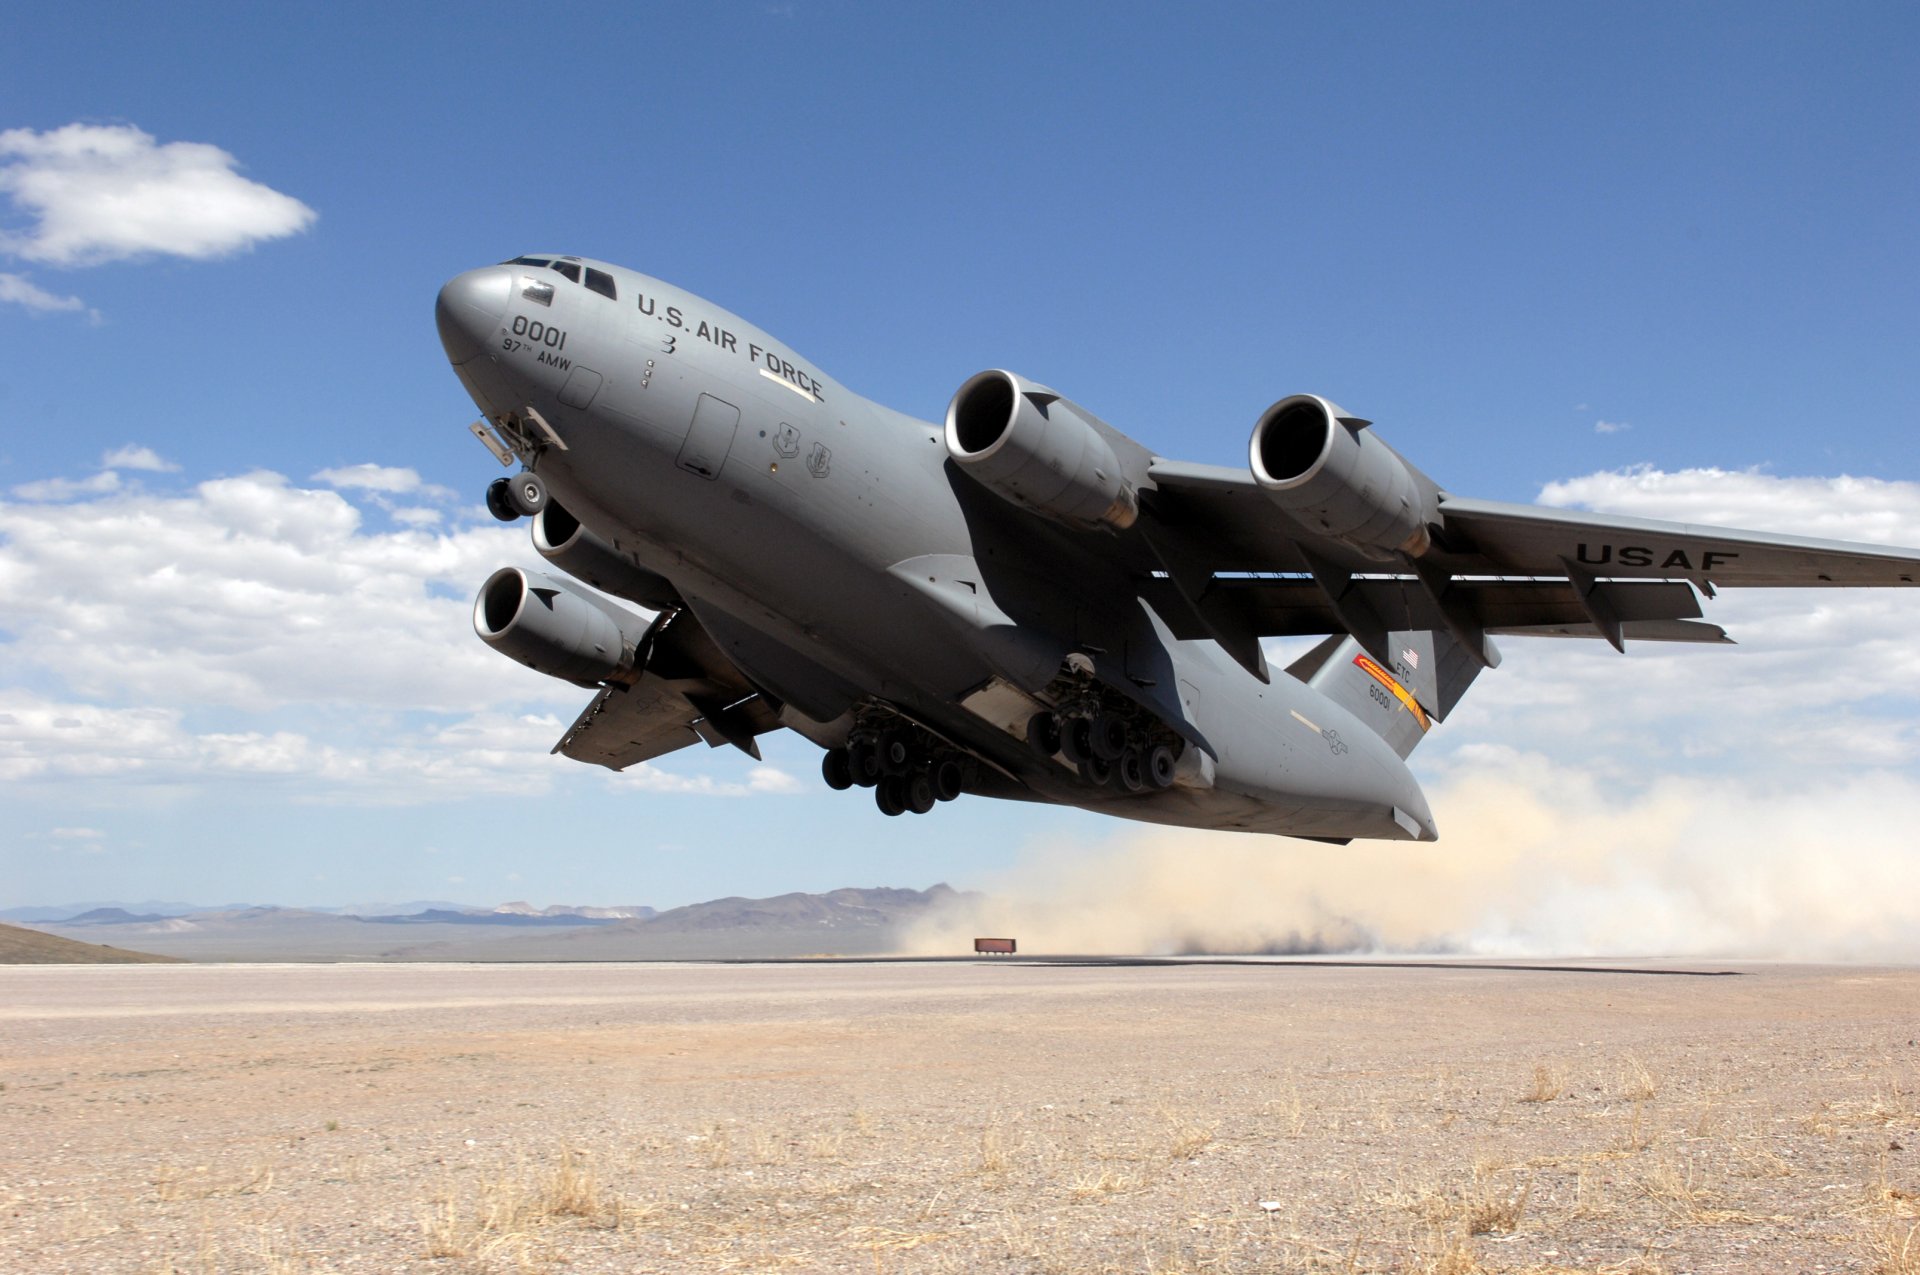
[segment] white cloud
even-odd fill
[[[20,275],[0,272],[0,303],[18,304],[34,313],[85,311],[86,303],[76,296],[63,296],[46,291]]]
[[[1628,423],[1610,421],[1602,419],[1595,422],[1594,430],[1597,434],[1606,435],[1614,434],[1630,430],[1632,426]]]
[[[18,485],[11,489],[13,495],[23,500],[36,501],[66,501],[82,496],[112,493],[120,488],[121,481],[117,473],[106,469],[86,479],[77,480],[57,478],[38,480]]]
[[[120,489],[107,470],[93,479],[29,484],[22,494],[45,500],[93,497],[31,508],[0,504],[0,626],[10,633],[9,664],[48,672],[87,700],[261,711],[290,704],[357,705],[395,711],[473,712],[504,702],[548,702],[567,697],[564,685],[518,668],[485,648],[471,634],[469,595],[503,561],[538,565],[523,529],[490,524],[441,532],[367,532],[359,509],[337,492],[297,487],[278,474],[260,472],[209,481],[176,496]]]
[[[302,202],[238,175],[236,157],[211,144],[183,142],[158,144],[154,137],[130,125],[90,125],[76,123],[42,133],[23,128],[0,132],[0,191],[35,222],[27,231],[0,232],[0,249],[19,258],[65,266],[81,266],[156,254],[208,259],[232,254],[260,242],[299,233],[311,226],[317,215]]]
[[[101,463],[103,469],[128,469],[151,472],[176,472],[181,468],[178,464],[165,460],[150,447],[128,444],[104,453]]]
[[[543,569],[524,531],[491,521],[445,529],[369,530],[359,507],[339,491],[300,487],[269,471],[209,481],[172,496],[119,486],[107,470],[93,479],[27,484],[51,504],[0,504],[0,773],[0,782],[279,785],[292,799],[409,802],[463,795],[545,793],[558,782],[595,780],[594,772],[548,752],[588,694],[504,660],[473,637],[469,597],[503,562]],[[776,767],[757,767],[741,782],[648,767],[638,786],[655,791],[740,795],[799,791],[800,783]],[[434,490],[411,472],[356,465],[347,473],[379,472],[418,491]]]
[[[757,766],[751,769],[745,782],[719,781],[708,775],[687,775],[661,770],[647,762],[615,774],[611,781],[616,787],[663,794],[686,794],[735,797],[762,795],[792,795],[807,791],[806,786],[789,773],[771,766]]]
[[[312,475],[313,480],[322,482],[337,489],[360,490],[390,494],[403,494],[424,491],[445,492],[446,489],[424,485],[417,471],[408,467],[384,466],[372,463],[360,463],[353,465],[324,469]]]

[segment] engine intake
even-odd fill
[[[542,673],[590,688],[634,672],[637,650],[648,626],[646,620],[557,579],[505,566],[488,578],[475,601],[474,626],[479,637],[494,649]]]
[[[641,566],[585,526],[570,512],[552,500],[532,520],[533,546],[548,563],[598,589],[657,611],[676,605],[680,600],[674,586],[665,578]]]
[[[945,437],[950,456],[963,470],[1006,500],[1053,520],[1080,527],[1127,528],[1138,516],[1137,496],[1097,418],[1045,387],[1003,370],[987,370],[967,380],[954,395],[946,416]]]
[[[1309,530],[1339,540],[1375,560],[1390,561],[1400,552],[1418,557],[1430,549],[1432,528],[1440,523],[1437,494],[1432,485],[1368,428],[1370,422],[1353,416],[1324,398],[1301,394],[1279,400],[1260,417],[1250,440],[1250,464],[1254,478],[1270,499]]]

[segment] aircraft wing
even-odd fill
[[[605,686],[550,751],[618,771],[701,741],[714,748],[728,743],[758,760],[762,757],[754,737],[781,728],[779,703],[754,688],[726,659],[690,612],[663,611],[643,640],[642,672],[634,681]]]
[[[1604,638],[1620,649],[1626,639],[1726,643],[1725,631],[1703,621],[1696,589],[1710,597],[1721,587],[1905,586],[1920,583],[1920,551],[1461,498],[1440,494],[1441,525],[1430,553],[1383,562],[1313,533],[1269,501],[1247,471],[1155,459],[1146,533],[1161,567],[1142,592],[1179,638],[1211,637],[1258,675],[1265,675],[1258,638],[1348,631],[1374,652],[1386,650],[1385,634],[1410,630],[1445,630],[1487,664],[1497,662],[1487,634]]]

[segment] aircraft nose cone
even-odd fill
[[[446,283],[438,294],[435,310],[436,323],[443,345],[452,364],[463,363],[489,346],[494,339],[509,302],[512,273],[509,269],[495,266],[465,272]]]

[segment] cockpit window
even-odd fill
[[[534,266],[539,267],[546,267],[551,264],[551,260],[547,258],[524,256],[514,258],[503,264]]]
[[[576,284],[581,281],[581,269],[579,265],[562,261],[553,263],[552,268]]]
[[[614,280],[610,275],[602,271],[589,267],[585,271],[585,287],[610,299],[617,299]]]
[[[552,284],[529,276],[523,276],[521,282],[521,294],[524,299],[545,306],[551,306],[555,291]]]

